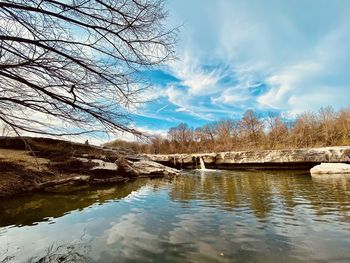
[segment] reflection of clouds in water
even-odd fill
[[[26,262],[30,256],[41,256],[45,255],[47,248],[51,245],[56,245],[71,244],[78,240],[84,235],[84,239],[89,240],[93,237],[86,233],[84,233],[87,223],[83,222],[79,223],[73,223],[61,222],[65,220],[56,219],[58,220],[55,224],[44,222],[34,226],[28,226],[20,228],[8,228],[5,234],[0,236],[0,244],[8,244],[8,248],[7,255],[14,256],[14,262]],[[99,222],[95,220],[94,224],[99,224]]]
[[[199,238],[197,235],[200,229],[200,223],[196,220],[195,215],[196,214],[184,214],[176,217],[179,221],[173,224],[174,228],[173,229],[169,231],[169,240],[168,238],[169,243],[176,245],[181,244],[195,243],[195,241]]]
[[[273,213],[274,217],[269,220],[268,231],[272,233],[274,237],[279,237],[274,239],[269,238],[265,240],[269,244],[275,243],[274,247],[283,246],[283,249],[288,249],[288,253],[290,256],[300,260],[301,259],[309,258],[309,261],[312,262],[326,258],[331,262],[339,257],[344,257],[348,256],[348,249],[344,249],[345,246],[344,231],[339,231],[338,235],[335,230],[334,225],[330,225],[320,219],[320,222],[315,221],[315,215],[310,214],[310,209],[311,205],[305,200],[304,204],[295,207],[293,214],[279,213]],[[329,240],[337,240],[338,246],[332,246],[332,249],[329,249]],[[342,243],[344,245],[339,246]]]
[[[225,233],[219,230],[222,220],[217,217],[214,208],[206,207],[195,208],[190,214],[182,214],[176,217],[176,222],[173,224],[174,228],[169,231],[168,238],[169,243],[179,247],[181,251],[186,251],[186,254],[190,260],[194,260],[199,262],[203,261],[208,262],[212,262],[220,259],[220,254],[223,253],[225,245]],[[230,251],[231,249],[227,247],[226,251]]]
[[[106,230],[107,236],[106,243],[109,245],[117,242],[120,243],[127,242],[134,239],[146,239],[144,240],[155,238],[155,235],[150,234],[145,231],[143,224],[143,220],[138,215],[133,213],[128,214],[124,215],[120,218],[119,223],[111,222],[112,227]]]
[[[149,195],[152,191],[152,187],[148,185],[146,185],[137,190],[132,191],[132,192],[122,200],[125,202],[134,202],[140,200],[141,200]]]
[[[142,218],[139,213],[131,213],[123,215],[117,222],[111,222],[112,227],[106,230],[105,231],[105,241],[107,245],[113,249],[115,253],[124,257],[131,258],[138,258],[138,251],[148,251],[154,253],[161,253],[161,249],[159,243],[157,235],[149,233],[146,228],[150,226],[145,226],[144,220]]]

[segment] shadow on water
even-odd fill
[[[0,210],[2,213],[0,217],[0,226],[5,226],[12,225],[19,226],[32,225],[43,221],[47,221],[51,218],[57,218],[62,216],[71,211],[77,210],[81,210],[94,204],[102,204],[111,200],[117,200],[125,197],[134,191],[136,191],[147,183],[147,179],[141,179],[135,181],[117,184],[112,187],[101,186],[89,187],[91,186],[61,188],[59,192],[29,194],[10,198],[4,198],[0,199]]]

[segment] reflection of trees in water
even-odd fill
[[[204,177],[196,176],[191,176],[177,177],[174,181],[170,194],[171,198],[178,201],[204,200],[210,205],[218,206],[224,209],[229,210],[243,206],[250,206],[258,218],[259,217],[265,217],[269,212],[271,208],[271,200],[272,196],[271,189],[271,184],[266,179],[264,175],[262,179],[261,174],[245,172],[234,172],[236,175],[227,172],[218,175],[210,174]],[[251,175],[258,175],[256,177]]]
[[[245,189],[245,193],[248,197],[248,201],[252,210],[258,218],[263,218],[267,217],[270,212],[272,208],[272,195],[273,195],[271,190],[272,186],[271,182],[269,180],[269,176],[265,173],[255,173],[254,175],[248,176],[243,176],[242,178],[244,183]]]
[[[174,200],[184,202],[188,202],[194,200],[201,200],[218,207],[228,210],[243,207],[250,207],[257,218],[264,218],[268,216],[273,208],[278,205],[285,209],[292,210],[298,205],[309,204],[316,214],[321,215],[326,214],[330,210],[336,211],[344,220],[349,221],[347,214],[350,209],[350,178],[317,181],[306,173],[296,172],[277,171],[273,172],[269,171],[251,172],[226,171],[218,174],[208,174],[205,176],[188,176],[178,177],[174,179],[169,195]]]
[[[41,255],[37,255],[30,258],[25,262],[29,263],[43,263],[60,262],[64,263],[73,262],[92,262],[92,260],[87,256],[91,249],[91,239],[87,239],[84,233],[77,241],[65,244],[57,244],[53,243],[44,250]],[[10,254],[8,247],[5,251],[0,250],[0,263],[6,263],[15,261],[17,262],[16,254]],[[5,248],[0,248],[1,249]]]
[[[60,246],[50,245],[52,246],[48,247],[46,252],[44,256],[40,257],[35,257],[28,260],[28,263],[32,263],[61,262],[88,262],[92,261],[88,259],[80,249],[77,249],[77,247],[73,245],[58,245]]]
[[[253,172],[223,171],[219,173],[206,172],[199,175],[185,175],[170,179],[142,179],[107,187],[82,188],[61,193],[38,194],[6,199],[0,199],[0,210],[2,214],[0,218],[0,227],[12,224],[19,225],[28,225],[45,220],[50,217],[59,217],[72,210],[83,209],[95,203],[101,203],[122,198],[146,185],[152,187],[154,192],[169,188],[169,195],[174,201],[188,202],[194,200],[202,200],[209,205],[228,210],[245,207],[249,207],[258,218],[264,218],[268,216],[273,208],[277,206],[276,200],[282,208],[291,211],[298,205],[307,203],[317,216],[326,214],[331,210],[341,216],[341,220],[349,222],[350,198],[350,177],[335,178],[323,176],[319,178],[314,178],[304,173],[297,172],[265,171]]]
[[[177,201],[189,201],[195,199],[195,194],[197,190],[196,188],[200,183],[200,179],[199,177],[191,176],[181,176],[174,178],[173,184],[170,190],[169,194],[171,198]]]
[[[10,261],[14,260],[15,256],[7,254],[9,253],[9,251],[8,247],[5,249],[4,247],[0,247],[0,262],[3,263],[12,262]]]
[[[43,255],[31,257],[27,262],[30,263],[39,263],[62,262],[75,262],[79,263],[88,262],[93,262],[87,255],[91,249],[91,240],[87,240],[84,233],[78,241],[67,244],[62,244],[58,245],[56,244],[52,244],[48,247],[46,249]]]

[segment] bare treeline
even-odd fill
[[[317,113],[309,112],[301,114],[292,120],[289,118],[285,118],[280,115],[272,114],[263,117],[251,110],[247,110],[241,119],[224,119],[204,125],[195,129],[183,123],[169,129],[167,138],[154,137],[149,144],[131,143],[117,141],[107,144],[111,146],[118,146],[129,147],[138,152],[167,154],[172,153],[184,153],[207,152],[276,149],[280,149],[345,145],[350,145],[350,107],[336,112],[330,107],[320,109]]]

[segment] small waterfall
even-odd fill
[[[206,170],[205,164],[202,157],[199,158],[200,162],[200,170]]]

